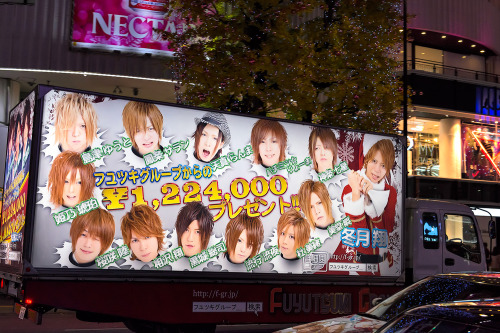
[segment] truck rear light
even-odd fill
[[[4,279],[1,279],[0,284],[0,289],[3,289],[4,287]]]
[[[33,303],[32,299],[26,299],[25,302],[27,305],[32,304]]]

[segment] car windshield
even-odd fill
[[[390,297],[368,311],[367,313],[370,317],[375,316],[380,320],[387,321],[408,309],[417,306],[428,304],[453,301],[456,300],[467,300],[500,296],[500,287],[485,284],[473,283],[467,280],[450,277],[440,276],[424,278],[416,283],[406,288]]]

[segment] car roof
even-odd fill
[[[500,285],[500,273],[494,272],[458,272],[456,273],[438,274],[433,277],[440,277],[447,278],[464,280],[473,283],[485,284],[496,285]]]
[[[469,301],[460,301],[427,305],[414,308],[407,311],[404,315],[408,315],[420,317],[432,318],[436,319],[463,323],[468,325],[472,325],[496,329],[500,331],[500,299],[491,299],[493,300]]]

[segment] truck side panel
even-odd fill
[[[372,299],[379,297],[386,297],[401,289],[393,286],[355,286],[273,285],[264,284],[260,285],[235,284],[140,282],[98,282],[86,281],[83,288],[81,281],[29,281],[26,285],[25,296],[38,304],[50,304],[57,307],[150,321],[168,323],[185,323],[192,322],[195,315],[197,323],[254,323],[305,322],[352,314],[368,310]]]

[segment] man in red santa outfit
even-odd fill
[[[348,185],[343,189],[342,197],[345,213],[351,220],[352,224],[349,228],[356,228],[360,237],[360,229],[364,229],[365,233],[369,230],[369,236],[372,240],[372,244],[359,244],[359,239],[356,247],[351,247],[342,242],[334,253],[337,255],[351,253],[355,263],[376,264],[388,259],[389,268],[393,264],[392,255],[388,252],[382,257],[379,253],[379,246],[373,247],[373,230],[378,229],[385,230],[387,237],[394,230],[395,210],[397,199],[397,192],[395,188],[388,184],[387,177],[395,162],[395,154],[393,142],[387,138],[376,142],[365,155],[363,166],[361,170],[351,172],[348,176]],[[374,275],[381,275],[378,267]],[[357,273],[364,275],[361,271]],[[368,142],[364,142],[365,147]]]

